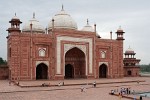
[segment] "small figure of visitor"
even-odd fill
[[[119,95],[119,100],[121,100],[122,96],[122,94],[120,92],[119,94],[118,97]]]
[[[111,95],[114,95],[114,92],[116,91],[112,90],[111,91]]]
[[[131,94],[131,88],[129,86],[128,90],[128,94]]]
[[[82,86],[81,87],[81,92],[86,92],[86,87]]]
[[[61,81],[60,83],[58,83],[59,88],[61,85]]]
[[[140,100],[143,100],[142,97],[143,96],[140,96]]]
[[[64,86],[64,82],[62,82],[63,87]]]
[[[9,81],[9,87],[11,85],[11,81]]]
[[[135,94],[135,91],[133,89],[132,94]]]
[[[139,80],[137,82],[139,85]]]
[[[133,100],[136,100],[136,97],[134,95]]]
[[[46,84],[47,83],[43,83],[42,86],[44,87]]]
[[[93,82],[93,87],[96,87],[96,82],[97,81]]]
[[[81,87],[81,92],[85,91],[84,90],[84,87],[82,85]]]
[[[126,94],[129,94],[129,88],[126,88]]]
[[[19,82],[17,82],[17,86],[19,86]]]

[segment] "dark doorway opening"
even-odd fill
[[[48,74],[48,69],[47,65],[46,65],[43,63],[42,63],[38,65],[36,69],[36,79],[47,79],[48,77],[47,78]]]
[[[130,70],[126,73],[128,73],[128,75],[132,75],[132,72]]]
[[[71,64],[67,64],[65,67],[65,78],[68,79],[75,77],[74,76],[74,70],[72,65]]]
[[[106,78],[107,76],[107,66],[104,64],[102,64],[99,68],[99,78]]]

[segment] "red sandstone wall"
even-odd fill
[[[51,40],[54,38],[54,40],[57,35],[71,36],[74,37],[80,37],[89,38],[87,37],[93,38],[93,63],[93,70],[94,72],[92,76],[95,75],[95,78],[99,78],[99,62],[108,62],[108,71],[107,78],[113,78],[122,77],[123,75],[123,42],[120,40],[100,39],[96,39],[95,41],[95,33],[89,32],[83,32],[77,31],[65,30],[61,31],[56,32],[54,37],[52,37],[50,34],[33,34],[32,37],[33,37],[31,41],[30,35],[31,37],[31,33],[11,33],[11,34],[8,38],[8,49],[11,47],[11,57],[8,55],[8,62],[9,61],[8,65],[10,66],[11,72],[11,79],[14,80],[18,80],[16,79],[23,80],[34,80],[36,77],[36,61],[49,61],[49,79],[51,79],[51,76],[57,79],[62,79],[63,76],[55,76],[56,59],[55,50],[57,49],[55,44],[52,43],[55,41],[56,43],[56,40],[53,41]],[[45,57],[39,57],[38,54],[38,48],[41,47],[47,48],[46,55]],[[106,59],[100,58],[100,51],[106,51]],[[8,52],[9,55],[9,49]]]
[[[140,75],[139,73],[140,69],[140,67],[132,66],[128,66],[130,67],[125,67],[124,70],[124,76],[127,77],[136,77]],[[130,70],[132,74],[130,75],[128,75],[128,71]]]
[[[108,62],[108,66],[107,67],[108,69],[107,78],[114,78],[123,77],[123,42],[121,41],[116,40],[102,39],[97,39],[96,42],[96,78],[100,77],[99,76],[99,62]],[[106,51],[106,58],[101,58],[100,56],[101,51]]]
[[[46,61],[50,61],[52,57],[49,56],[52,54],[51,45],[51,37],[50,39],[49,34],[35,34],[31,35],[30,33],[10,33],[9,37],[8,37],[8,65],[10,66],[11,72],[11,80],[31,80],[36,79],[36,66],[35,61]],[[46,56],[44,57],[39,57],[38,54],[38,50],[41,46],[42,47],[46,48]],[[9,48],[11,48],[11,54],[9,54],[10,53]],[[49,68],[49,72],[51,73],[51,68]],[[51,65],[51,63],[49,62],[50,67]],[[31,36],[32,38],[32,39],[30,38]],[[49,76],[51,76],[50,74]]]

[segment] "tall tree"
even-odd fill
[[[150,72],[150,64],[148,65],[140,65],[140,71],[143,72]]]
[[[2,60],[4,59],[0,57],[0,65],[5,64],[7,64],[6,60]]]

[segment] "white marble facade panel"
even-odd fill
[[[61,71],[61,62],[62,64],[61,57],[62,57],[61,52],[62,51],[61,48],[61,41],[65,41],[78,42],[88,43],[89,45],[88,50],[89,48],[88,56],[89,54],[89,64],[88,62],[89,66],[89,73],[92,74],[93,72],[92,65],[93,67],[93,59],[92,61],[93,57],[93,45],[92,38],[80,38],[76,37],[62,36],[58,36],[57,39],[57,47],[56,45],[57,49],[57,59],[56,63],[57,61],[56,65],[57,63],[56,68],[56,74],[62,74]],[[68,46],[65,46],[64,50],[64,54],[69,50],[74,47],[76,47],[82,50],[86,55],[84,56],[87,56],[86,51],[86,46],[80,45],[73,45],[69,44]],[[87,58],[86,61],[87,63]],[[69,46],[70,45],[72,46]],[[87,67],[87,64],[86,65]]]

